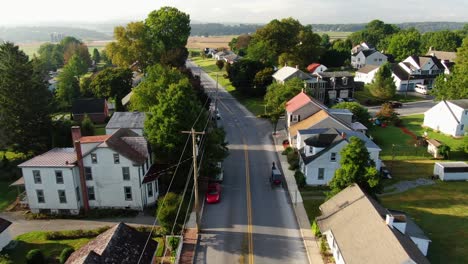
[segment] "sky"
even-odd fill
[[[54,24],[60,22],[79,22],[83,23],[106,22],[122,20],[131,21],[144,19],[148,13],[163,6],[173,6],[190,15],[192,22],[241,23],[268,23],[271,19],[290,17],[296,18],[303,24],[360,23],[366,23],[374,19],[380,19],[387,23],[439,21],[464,22],[468,21],[468,0],[462,0],[321,0],[233,0],[224,2],[219,0],[114,0],[13,0],[0,3],[0,26]]]

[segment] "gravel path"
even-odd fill
[[[411,181],[402,181],[384,188],[384,192],[388,190],[392,190],[391,192],[387,192],[382,194],[382,196],[394,194],[404,192],[410,189],[412,189],[421,186],[430,185],[435,184],[435,181],[428,179],[421,178]]]

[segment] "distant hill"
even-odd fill
[[[468,23],[468,22],[409,22],[405,23],[394,24],[403,29],[406,29],[412,27],[416,28],[419,32],[423,33],[431,31],[450,30],[454,30],[461,29],[464,25]],[[366,22],[361,24],[312,24],[313,30],[316,31],[328,31],[349,32],[353,32],[358,31],[364,29]]]
[[[191,36],[212,36],[233,35],[237,35],[251,33],[255,32],[257,28],[263,26],[259,24],[245,24],[229,25],[218,23],[207,23],[205,24],[191,24]]]
[[[52,41],[52,35],[56,35],[59,34],[65,36],[71,36],[75,37],[84,41],[101,40],[108,40],[112,38],[111,35],[93,30],[85,29],[81,28],[63,27],[0,27],[0,39],[17,43],[42,42],[48,41]]]

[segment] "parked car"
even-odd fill
[[[210,183],[208,186],[208,188],[206,194],[206,202],[210,204],[217,203],[220,201],[221,191],[221,187],[219,183]]]
[[[349,97],[347,98],[343,98],[345,102],[356,102],[356,99]]]
[[[220,171],[215,177],[214,181],[217,182],[222,182],[223,180],[224,172],[223,167],[221,162],[219,162],[217,163],[217,167],[218,167]]]
[[[389,103],[392,107],[393,108],[401,108],[403,106],[401,102],[395,101],[390,101],[386,102]]]
[[[426,85],[418,84],[416,84],[415,91],[422,94],[426,95],[429,94],[429,90],[430,91]]]
[[[346,101],[342,98],[336,98],[334,101],[334,103],[337,103],[335,104],[344,102]]]

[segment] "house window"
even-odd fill
[[[114,159],[114,164],[119,164],[120,162],[120,158],[118,153],[114,153],[113,155]]]
[[[298,115],[292,115],[292,122],[299,122],[300,120],[300,116]]]
[[[58,170],[56,172],[55,170],[56,182],[58,184],[62,184],[64,183],[62,171]]]
[[[125,200],[130,201],[132,200],[132,194],[131,187],[126,186],[125,188],[124,186],[124,190]]]
[[[465,113],[465,115],[468,115],[468,110],[466,110]]]
[[[314,150],[312,146],[310,146],[308,147],[309,151],[309,154],[314,154]]]
[[[83,168],[85,169],[85,177],[87,181],[89,181],[93,180],[92,171],[91,167],[87,167]]]
[[[65,190],[58,190],[58,194],[60,203],[67,203],[66,195]]]
[[[80,201],[80,194],[79,187],[76,187],[76,191],[77,201]]]
[[[343,77],[342,79],[343,85],[347,85],[348,83],[348,78],[347,77]]]
[[[333,152],[330,154],[330,161],[335,162],[336,162],[336,157],[337,153]]]
[[[130,174],[129,167],[122,167],[123,180],[128,181],[130,180]]]
[[[460,130],[463,131],[464,129],[464,124],[461,124]]]
[[[319,168],[318,171],[318,180],[323,180],[324,178],[324,176],[325,168]]]
[[[148,193],[148,197],[152,197],[153,195],[153,184],[151,181],[148,185],[147,183]]]
[[[94,187],[90,186],[88,188],[87,186],[88,200],[95,200],[95,196]]]
[[[43,190],[36,190],[37,198],[38,203],[45,203],[45,199]]]
[[[96,153],[91,153],[91,160],[93,164],[97,164],[97,162],[98,162]]]
[[[383,61],[382,60],[382,58],[379,58],[379,62]]]
[[[360,62],[360,58],[358,58],[357,61]]]
[[[377,62],[377,58],[376,59],[375,57],[374,62]]]
[[[42,183],[41,178],[40,171],[38,170],[33,170],[34,183],[36,184],[40,184]]]

